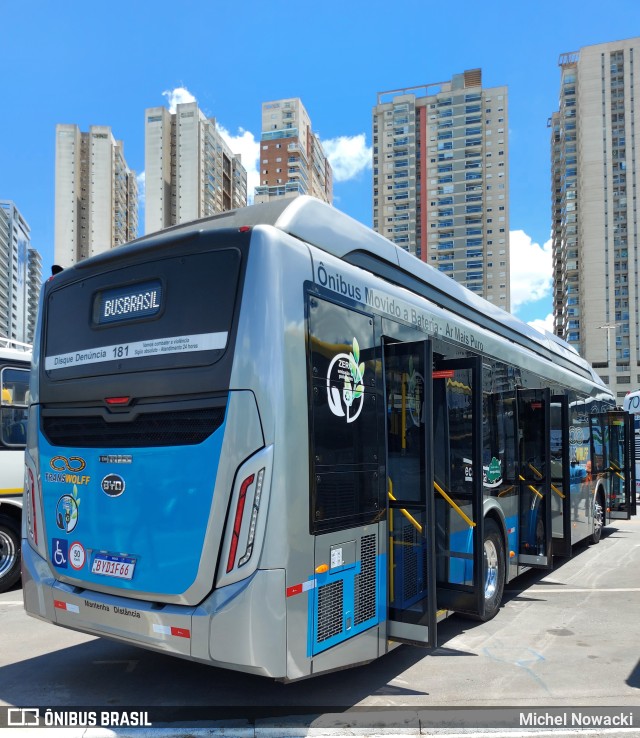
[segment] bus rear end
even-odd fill
[[[241,536],[232,519],[226,526],[231,505],[249,520],[271,471],[270,452],[265,448],[254,393],[229,387],[251,232],[228,229],[204,232],[195,228],[164,233],[84,262],[51,278],[44,291],[34,354],[26,465],[27,496],[23,528],[23,569],[25,606],[29,614],[74,629],[112,637],[197,660],[210,661],[209,620],[221,603],[210,596],[221,570],[225,577],[227,600],[234,594],[234,573],[240,563],[246,564],[235,585],[239,590],[251,571],[255,526],[244,525]],[[269,599],[257,586],[253,596]]]

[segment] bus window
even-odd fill
[[[5,446],[24,446],[26,442],[26,426],[28,410],[29,370],[6,367],[1,371],[1,410],[0,439]]]

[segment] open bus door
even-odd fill
[[[434,576],[433,475],[432,436],[431,345],[428,339],[411,343],[383,343],[385,388],[386,430],[388,550],[388,635],[391,640],[426,646],[436,646],[436,622]]]
[[[619,519],[630,519],[631,514],[635,514],[635,440],[632,416],[622,411],[613,410],[590,416],[593,473],[605,475],[608,480],[608,497],[606,507],[606,520]]]
[[[550,470],[552,546],[552,554],[566,557],[571,555],[571,470],[568,397],[564,395],[555,395],[551,397],[550,412]]]
[[[550,389],[517,389],[517,423],[519,467],[518,473],[519,483],[519,540],[518,563],[527,566],[546,568],[552,568],[552,537],[550,492],[551,488],[550,419]]]
[[[480,356],[462,359],[442,360],[434,362],[433,381],[434,411],[434,496],[436,535],[436,580],[438,608],[485,616],[484,581],[483,473],[482,454],[482,365]]]

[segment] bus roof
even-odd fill
[[[31,362],[32,345],[28,344],[4,337],[0,335],[0,361],[6,361],[4,360],[23,362]]]
[[[412,276],[429,287],[438,303],[455,313],[484,326],[549,358],[558,357],[601,386],[606,386],[587,361],[583,359],[571,345],[549,332],[542,333],[503,309],[486,300],[356,220],[314,197],[300,196],[250,206],[168,228],[77,264],[76,268],[117,257],[115,252],[144,245],[150,247],[162,245],[175,238],[178,231],[181,238],[204,231],[247,226],[269,225],[333,255],[359,265],[384,277],[384,273],[375,271],[375,262],[390,265],[394,272]],[[368,258],[371,263],[363,264],[356,256]]]

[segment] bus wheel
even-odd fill
[[[498,612],[502,599],[505,581],[505,554],[503,540],[497,523],[492,518],[486,518],[484,524],[484,589],[485,611],[482,621],[487,621],[493,618]]]
[[[588,540],[590,544],[596,544],[600,541],[604,522],[604,508],[603,504],[602,491],[600,490],[594,495],[592,514],[592,532]]]
[[[20,539],[20,535],[16,523],[10,518],[6,516],[0,516],[0,592],[5,591],[14,585],[18,580],[20,576],[20,554],[21,550]]]

